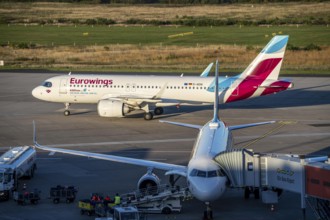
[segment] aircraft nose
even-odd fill
[[[32,90],[32,94],[34,97],[39,99],[41,95],[41,91],[40,91],[39,87],[37,87]]]
[[[226,180],[225,179],[225,178],[218,177],[212,178],[201,178],[197,177],[195,178],[190,180],[190,189],[192,194],[198,199],[204,202],[208,202],[213,201],[217,199],[224,193]]]

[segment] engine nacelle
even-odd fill
[[[148,189],[157,190],[159,188],[160,184],[160,180],[158,176],[151,172],[148,172],[140,178],[137,185],[138,189]]]
[[[130,110],[122,101],[112,100],[102,100],[98,102],[98,104],[97,108],[99,116],[104,117],[122,117],[126,114],[130,112]]]

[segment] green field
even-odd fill
[[[330,73],[330,27],[329,2],[270,3],[250,5],[246,4],[194,5],[176,7],[161,5],[131,5],[50,3],[44,2],[27,4],[7,1],[0,4],[0,59],[6,64],[0,68],[17,68],[71,70],[144,71],[164,72],[179,71],[199,72],[209,63],[217,59],[221,62],[221,67],[229,72],[241,71],[251,62],[274,35],[289,35],[290,37],[282,70],[292,73]]]
[[[274,35],[284,34],[290,36],[289,41],[290,47],[288,47],[283,70],[295,73],[329,73],[330,65],[330,27],[324,26],[235,26],[208,27],[166,26],[102,26],[44,25],[0,25],[0,60],[4,60],[6,65],[0,68],[35,68],[65,70],[69,69],[88,70],[144,71],[167,72],[182,70],[191,71],[199,71],[207,64],[216,59],[220,59],[223,69],[229,70],[229,72],[240,71],[256,56],[260,49],[265,46]]]
[[[0,25],[0,44],[4,46],[8,44],[30,43],[42,46],[77,45],[105,45],[114,44],[151,45],[169,45],[186,46],[226,44],[231,45],[265,45],[274,34],[284,34],[290,36],[289,44],[302,47],[313,43],[320,46],[330,46],[330,27],[324,26],[273,26],[267,27],[245,26],[204,27],[160,26],[85,26],[64,26],[16,25]],[[193,34],[169,38],[168,36],[189,32],[193,32]]]

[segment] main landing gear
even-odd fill
[[[249,199],[251,192],[254,195],[255,199],[259,199],[260,198],[259,189],[259,188],[252,187],[246,186],[244,190],[244,197],[245,199]]]
[[[156,115],[160,115],[164,113],[164,109],[161,107],[156,107],[154,110],[154,114]]]
[[[65,103],[65,109],[64,114],[65,116],[69,116],[71,114],[69,110],[70,104],[71,103]]]
[[[164,113],[164,109],[161,107],[156,107],[153,112],[154,113],[150,112],[151,111],[145,113],[144,115],[144,119],[147,120],[152,120],[154,115],[160,115]]]
[[[146,112],[144,115],[144,119],[147,120],[152,120],[153,118],[153,113],[151,112]]]

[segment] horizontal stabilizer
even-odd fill
[[[174,122],[161,120],[158,122],[165,123],[166,123],[180,126],[192,128],[197,129],[201,129],[203,126],[191,124],[184,123]]]
[[[275,123],[277,121],[269,121],[267,122],[262,122],[256,123],[246,124],[231,126],[228,127],[229,130],[235,130],[247,128],[257,126],[269,124]]]

